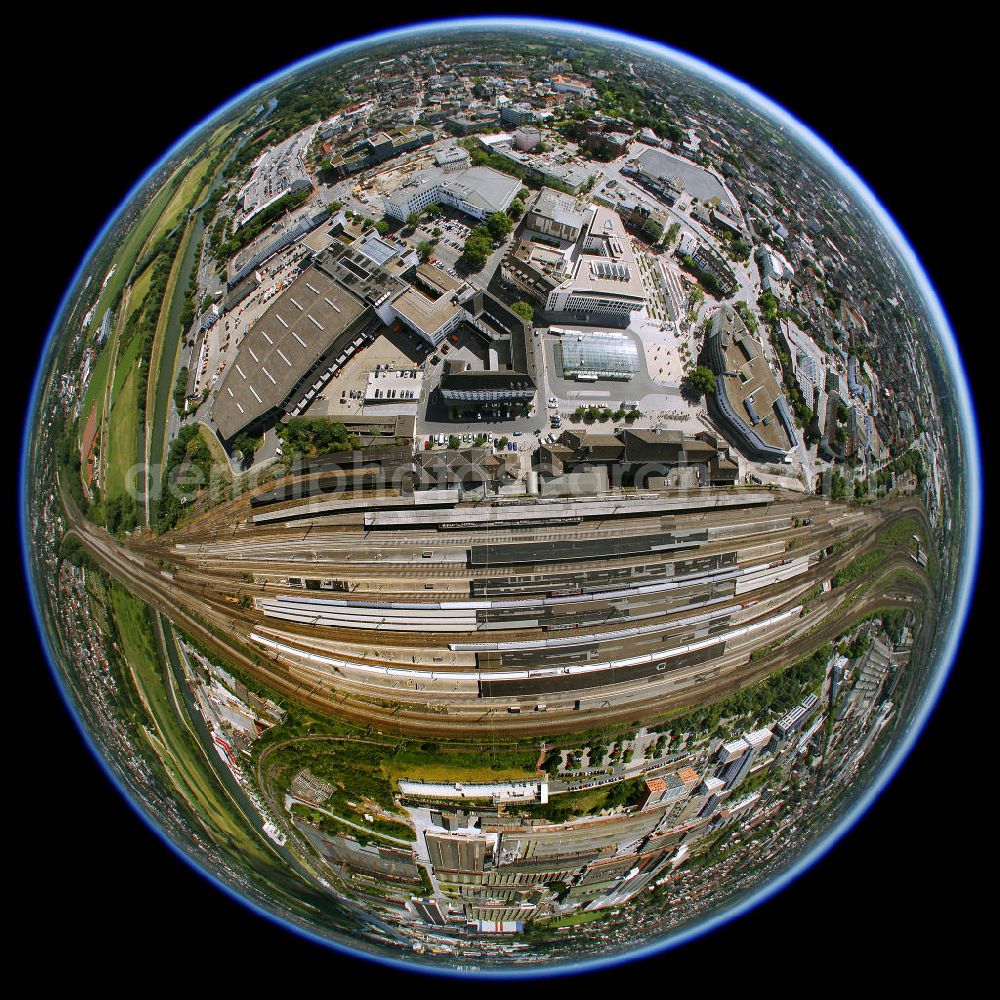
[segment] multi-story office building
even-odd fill
[[[526,233],[562,243],[576,243],[587,223],[591,212],[586,206],[574,197],[544,186],[528,207],[524,220],[524,229]]]
[[[404,184],[385,199],[385,211],[388,216],[404,222],[412,212],[420,212],[433,204],[448,205],[476,219],[484,219],[495,212],[506,211],[522,186],[519,179],[487,167],[474,167],[454,171],[435,166],[416,173]]]
[[[581,251],[571,265],[571,272],[549,295],[546,306],[549,311],[560,311],[623,318],[645,308],[646,296],[637,261],[619,216],[612,210],[598,205],[581,237]]]

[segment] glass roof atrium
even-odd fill
[[[571,378],[586,376],[608,379],[629,379],[639,370],[637,345],[632,338],[622,333],[613,331],[565,331],[560,341],[564,377]]]

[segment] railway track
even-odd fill
[[[264,655],[249,638],[255,629],[274,627],[265,615],[232,604],[233,583],[242,584],[242,591],[268,592],[268,585],[249,585],[237,578],[255,564],[242,560],[235,566],[177,566],[172,573],[158,567],[172,550],[161,542],[140,538],[130,551],[72,511],[71,525],[101,565],[130,588],[132,592],[275,691],[319,710],[398,733],[467,736],[481,725],[516,736],[564,732],[643,717],[704,701],[711,701],[756,680],[847,627],[841,614],[824,624],[829,604],[833,610],[851,598],[851,620],[872,606],[909,606],[926,598],[929,591],[916,586],[911,593],[850,596],[864,589],[865,579],[838,594],[835,602],[823,596],[808,617],[819,619],[816,625],[779,643],[776,650],[754,660],[743,650],[683,674],[672,674],[673,690],[663,685],[651,694],[632,684],[587,690],[584,700],[605,699],[585,709],[560,707],[556,698],[543,716],[510,714],[496,699],[448,703],[444,692],[425,692],[416,698],[401,691],[364,689],[329,674],[311,674],[298,665]],[[927,529],[921,506],[910,503],[884,509],[855,543],[812,569],[802,582],[804,588],[830,575],[869,548],[881,527],[914,516]],[[300,625],[293,630],[297,640],[336,647],[347,643],[358,646],[356,630]],[[405,634],[379,631],[377,642],[387,648],[427,649],[440,645],[440,640],[425,633]],[[388,657],[371,655],[370,638],[351,660],[361,665],[384,667]],[[838,534],[832,525],[820,532],[790,531],[788,537],[812,539],[812,545],[831,541]],[[517,641],[520,631],[499,629],[488,634],[496,642]],[[769,610],[785,608],[804,591],[799,588]],[[593,635],[584,628],[574,632],[584,644]],[[781,595],[762,593],[762,599],[775,602]],[[434,670],[445,677],[451,670],[438,665]],[[901,567],[898,557],[888,563],[894,570]],[[653,620],[670,623],[669,613]],[[446,567],[434,568],[459,579]]]

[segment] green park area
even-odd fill
[[[261,749],[261,758],[266,761],[269,781],[276,789],[286,790],[296,775],[306,768],[316,777],[330,784],[336,790],[323,807],[344,818],[355,819],[349,813],[362,809],[365,799],[391,814],[396,808],[394,801],[400,779],[435,781],[485,782],[533,778],[537,750],[533,748],[494,750],[482,748],[459,748],[452,745],[442,746],[435,743],[414,744],[361,735],[317,735],[311,739],[291,737],[291,732],[273,732],[259,744],[264,748],[275,740],[274,749]]]

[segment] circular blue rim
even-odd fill
[[[288,931],[348,956],[403,970],[434,976],[486,979],[547,978],[605,969],[657,955],[694,940],[756,908],[816,864],[856,824],[899,771],[933,711],[953,667],[970,608],[980,554],[983,485],[975,411],[964,365],[950,322],[930,280],[904,234],[868,185],[823,139],[770,98],[718,68],[669,45],[618,30],[572,20],[514,16],[484,16],[412,23],[339,43],[296,62],[245,89],[185,133],[129,190],[85,253],[62,298],[48,330],[33,383],[22,437],[19,491],[19,513],[22,566],[33,609],[35,624],[60,696],[88,748],[129,805],[172,852],[234,900]],[[241,894],[195,860],[152,821],[110,765],[71,702],[47,633],[33,578],[29,548],[27,478],[33,429],[44,386],[42,382],[63,317],[90,261],[134,197],[140,193],[158,171],[191,140],[267,88],[354,49],[431,32],[489,29],[528,29],[583,34],[605,43],[629,46],[718,85],[788,130],[798,143],[816,155],[822,163],[866,208],[910,273],[944,353],[955,394],[960,425],[958,436],[964,458],[966,510],[962,565],[956,584],[949,629],[935,668],[906,733],[896,738],[896,744],[865,790],[814,845],[784,871],[727,908],[635,949],[581,961],[563,961],[548,965],[505,968],[463,969],[365,952],[302,927]]]

